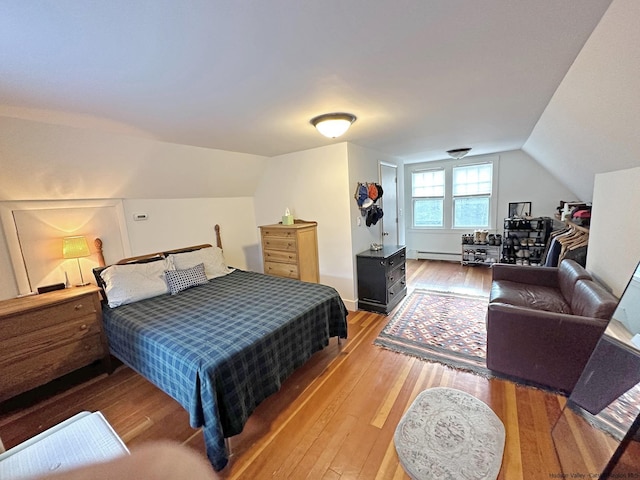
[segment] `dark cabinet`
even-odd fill
[[[388,314],[406,295],[406,250],[404,246],[385,246],[381,250],[375,251],[368,250],[356,255],[357,265],[358,293],[358,308],[365,310]]]

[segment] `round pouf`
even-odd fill
[[[500,470],[505,442],[505,430],[501,421],[485,403],[464,392],[452,388],[439,387],[426,390],[420,393],[399,422],[394,435],[394,442],[401,465],[413,480],[442,479],[466,479],[471,480],[496,479]]]

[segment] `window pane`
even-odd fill
[[[428,171],[412,172],[412,197],[439,197],[444,196],[444,170],[430,170]]]
[[[454,227],[460,228],[479,227],[489,227],[489,219],[490,197],[463,197],[454,199]]]
[[[443,200],[440,198],[428,198],[426,199],[414,199],[413,204],[413,225],[416,227],[439,227],[443,226]]]
[[[492,190],[492,164],[484,164],[480,165],[475,165],[453,168],[453,196],[490,194]]]

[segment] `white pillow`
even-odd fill
[[[165,270],[176,270],[172,260],[168,258],[161,260],[146,263],[122,265],[112,265],[101,272],[101,276],[105,283],[105,292],[107,297],[108,305],[113,308],[122,305],[164,294],[170,292],[165,277]]]
[[[205,274],[209,280],[213,278],[225,275],[234,270],[226,266],[222,250],[218,247],[209,247],[193,251],[170,255],[166,258],[173,260],[176,269],[183,270],[191,268],[203,262],[205,269]]]

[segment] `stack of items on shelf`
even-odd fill
[[[546,245],[552,228],[552,219],[547,217],[525,218],[514,217],[504,219],[504,239],[502,252],[501,263],[508,263],[522,265],[529,265],[538,266],[544,263]]]
[[[589,203],[575,201],[573,202],[560,201],[559,205],[557,208],[556,218],[563,221],[568,220],[579,226],[587,227],[590,225],[591,213],[591,204]]]
[[[490,265],[498,262],[499,256],[499,247],[502,243],[502,235],[489,234],[487,230],[477,230],[472,234],[462,234],[462,265],[472,265],[481,264]],[[469,248],[468,245],[473,245],[475,248]]]

